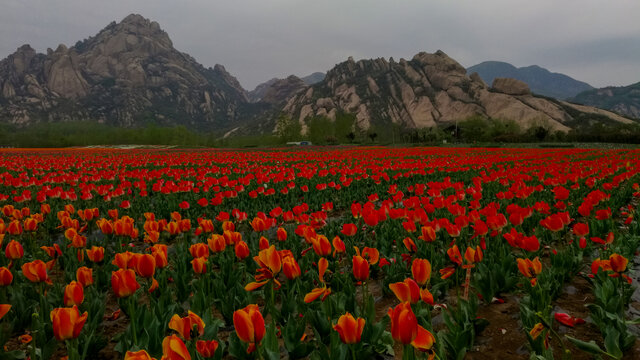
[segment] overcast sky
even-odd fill
[[[171,38],[176,48],[193,56],[206,67],[220,63],[248,89],[273,77],[283,77],[289,74],[304,76],[316,71],[325,71],[352,55],[356,59],[381,57],[410,58],[419,51],[435,52],[439,48],[466,67],[488,60],[505,61],[517,66],[539,65],[555,72],[561,72],[597,87],[612,85],[626,85],[640,81],[640,0],[446,0],[203,0],[7,0],[2,2],[0,13],[0,58],[4,58],[26,42],[41,53],[62,43],[69,46],[80,40],[93,35],[112,21],[120,21],[130,13],[138,13],[159,23]]]

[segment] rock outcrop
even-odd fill
[[[227,126],[238,119],[239,108],[248,101],[247,93],[233,77],[220,65],[210,68],[205,68],[188,55],[175,50],[169,37],[158,24],[139,15],[129,15],[119,23],[113,22],[97,34],[68,48],[61,44],[54,50],[48,49],[47,54],[37,54],[28,44],[18,48],[16,52],[0,62],[0,121],[16,124],[30,124],[36,122],[67,120],[94,120],[121,126],[132,126],[142,122],[169,125],[181,124],[199,128],[214,129]]]
[[[337,112],[353,113],[357,119],[356,126],[364,130],[374,126],[384,127],[395,124],[405,128],[419,129],[438,125],[443,126],[475,116],[494,119],[515,121],[523,129],[535,126],[544,126],[553,131],[568,132],[574,117],[567,111],[566,104],[532,95],[527,85],[521,81],[513,79],[496,79],[490,89],[477,74],[467,75],[465,68],[441,51],[432,54],[421,52],[410,60],[376,59],[355,61],[351,58],[337,65],[327,73],[324,80],[298,92],[287,101],[284,110],[304,125],[310,116],[324,116],[334,120]],[[611,114],[610,119],[621,123],[624,119]],[[570,108],[571,112],[584,112],[588,109]]]

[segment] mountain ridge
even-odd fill
[[[593,89],[593,87],[585,82],[574,79],[564,74],[550,71],[537,65],[532,65],[518,68],[511,64],[505,62],[495,61],[486,61],[467,68],[469,74],[477,72],[486,83],[491,84],[494,78],[501,77],[513,78],[524,82],[528,84],[532,92],[541,95],[555,98],[561,100],[566,100],[576,95],[580,92]]]

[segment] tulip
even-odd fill
[[[74,305],[72,308],[58,308],[51,310],[50,317],[53,324],[53,329],[54,335],[57,340],[62,341],[70,339],[74,339],[78,337],[87,319],[88,313],[84,312],[81,316],[77,306]]]
[[[246,242],[245,242],[241,240],[237,242],[236,243],[234,247],[235,254],[238,259],[242,260],[249,256],[250,254],[250,250]]]
[[[401,302],[409,302],[413,304],[417,303],[420,299],[420,289],[417,283],[413,279],[407,278],[403,282],[399,282],[390,284],[389,287],[396,296]]]
[[[83,287],[80,283],[75,281],[71,281],[64,289],[63,301],[66,307],[70,307],[75,305],[78,306],[83,303],[84,297],[84,292]]]
[[[185,344],[180,338],[175,335],[171,335],[166,337],[165,337],[162,343],[163,355],[162,359],[169,360],[191,360],[191,356]]]
[[[130,296],[136,292],[136,290],[140,288],[140,285],[137,281],[135,272],[131,269],[119,269],[119,270],[112,272],[111,282],[113,290],[117,297],[121,298]]]
[[[300,276],[301,274],[301,270],[299,265],[295,259],[291,256],[287,256],[282,260],[283,266],[282,270],[285,275],[287,279],[292,280]]]
[[[416,338],[418,331],[418,326],[417,319],[412,310],[409,302],[404,302],[388,310],[388,314],[391,319],[391,332],[393,339],[405,345],[409,344]]]
[[[89,260],[95,263],[99,263],[103,261],[104,257],[104,248],[102,247],[92,246],[91,249],[86,249],[87,256]]]
[[[435,241],[436,237],[435,229],[433,227],[429,226],[422,226],[421,229],[421,234],[423,234],[417,238],[421,239],[426,242],[431,242]]]
[[[411,343],[412,346],[420,351],[425,352],[432,352],[432,347],[435,342],[435,338],[432,333],[425,329],[421,326],[418,327],[417,335]],[[430,357],[431,358],[434,356]]]
[[[43,282],[52,283],[48,277],[46,269],[46,265],[43,261],[39,260],[35,260],[35,261],[23,264],[22,269],[23,274],[32,282]]]
[[[193,258],[205,257],[206,259],[209,255],[209,249],[206,244],[202,243],[197,243],[190,246],[189,250]]]
[[[446,251],[451,261],[459,265],[462,265],[462,256],[459,249],[457,245],[454,245]]]
[[[83,266],[83,267],[78,268],[76,272],[76,276],[77,282],[81,284],[84,287],[88,286],[93,284],[93,269],[88,268]]]
[[[611,270],[617,273],[621,273],[625,271],[628,263],[628,259],[621,255],[617,254],[613,254],[609,256],[609,261],[611,268]]]
[[[202,274],[206,273],[207,269],[207,258],[205,257],[200,257],[193,259],[191,262],[194,273],[198,274]]]
[[[347,224],[343,224],[342,228],[341,233],[346,236],[354,236],[357,232],[357,227],[355,224],[349,223],[345,223]]]
[[[124,360],[155,360],[157,359],[151,357],[145,350],[140,350],[136,352],[128,351],[126,352]]]
[[[8,259],[12,260],[16,260],[22,258],[24,255],[24,250],[22,246],[18,241],[12,240],[7,245],[5,249],[5,254]]]
[[[588,224],[584,223],[577,223],[573,226],[573,230],[572,228],[574,234],[579,237],[583,237],[589,233],[589,228]]]
[[[254,304],[250,304],[244,308],[235,311],[233,315],[233,321],[236,332],[239,339],[250,344],[248,352],[253,352],[256,346],[260,344],[266,332],[264,319],[259,310],[258,306]]]
[[[337,331],[340,337],[341,341],[345,344],[355,344],[360,342],[365,323],[365,319],[361,318],[355,318],[348,312],[340,317],[336,325],[332,328]]]
[[[328,238],[322,235],[318,235],[312,238],[311,239],[312,246],[313,248],[315,253],[320,256],[326,256],[330,254],[331,254],[331,244],[328,239]]]
[[[0,304],[0,320],[6,315],[11,308],[13,306],[10,304]]]
[[[115,254],[114,261],[113,259],[112,264],[117,266],[118,268],[123,269],[127,269],[133,265],[132,262],[134,255],[134,254],[128,251],[124,252]]]
[[[185,340],[189,341],[192,337],[201,336],[204,332],[205,323],[203,321],[198,315],[188,310],[188,316],[182,318],[175,314],[173,316],[170,320],[169,324],[169,328],[178,332]]]
[[[364,281],[368,280],[369,274],[369,270],[370,266],[368,261],[361,256],[355,255],[353,258],[353,274],[356,279],[360,281]]]
[[[214,340],[205,341],[203,340],[198,340],[196,343],[196,349],[200,355],[204,357],[205,358],[209,358],[214,356],[217,349],[219,345],[218,341]]]
[[[286,241],[287,237],[287,233],[285,229],[281,227],[280,226],[277,230],[277,239],[280,241]]]
[[[224,236],[217,234],[213,234],[208,240],[208,245],[210,249],[214,254],[217,253],[224,251],[227,245]]]
[[[429,282],[431,275],[431,264],[429,260],[423,259],[414,259],[411,269],[413,278],[420,286],[423,286]]]
[[[336,253],[342,254],[341,253],[346,253],[346,248],[345,244],[340,237],[336,236],[335,236],[332,241],[333,248],[334,248],[333,254],[334,258]]]
[[[531,338],[535,340],[543,331],[545,328],[543,324],[542,323],[538,323],[530,330],[529,334],[531,337]]]
[[[139,276],[146,278],[152,278],[155,273],[156,264],[154,255],[149,254],[136,254],[134,257],[134,264],[135,270]]]
[[[11,285],[13,279],[13,275],[9,269],[5,267],[0,267],[0,286],[6,286]]]

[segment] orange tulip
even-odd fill
[[[425,352],[432,352],[432,347],[435,342],[435,338],[432,333],[425,329],[421,326],[418,326],[417,335],[411,343],[412,346],[420,351]]]
[[[287,279],[292,280],[300,276],[301,274],[301,270],[299,265],[295,259],[291,256],[287,256],[282,260],[283,266],[283,272],[287,278]]]
[[[136,290],[140,288],[140,285],[137,281],[135,272],[131,269],[119,269],[119,270],[112,272],[111,283],[115,294],[120,298],[127,297],[135,293]]]
[[[462,256],[459,249],[457,245],[454,245],[446,251],[451,261],[459,265],[462,265],[462,260],[463,262]]]
[[[328,238],[322,235],[318,235],[310,239],[314,250],[314,252],[320,256],[326,256],[330,254],[331,254],[331,244],[328,239]]]
[[[251,304],[246,307],[235,311],[233,315],[233,322],[238,338],[243,341],[250,344],[248,352],[252,352],[258,343],[259,345],[266,332],[264,319],[256,304]]]
[[[124,360],[155,360],[157,359],[151,357],[145,350],[140,350],[136,352],[128,351],[126,352]]]
[[[430,226],[422,226],[421,229],[421,233],[422,235],[418,238],[427,242],[431,242],[435,241],[436,237],[436,233],[434,228]]]
[[[466,251],[464,256],[466,261],[470,264],[476,263],[481,261],[483,257],[483,254],[481,249],[480,246],[476,246],[476,248],[474,249],[470,247],[467,247]]]
[[[5,249],[5,254],[8,259],[12,260],[16,260],[22,258],[24,255],[24,250],[22,246],[18,241],[12,240],[7,245]]]
[[[0,286],[7,286],[11,284],[13,279],[13,275],[9,269],[5,267],[0,267]]]
[[[368,261],[361,256],[355,255],[353,258],[353,273],[356,280],[362,281],[366,281],[369,276],[369,270],[370,266]]]
[[[198,340],[196,343],[196,349],[200,355],[204,357],[205,358],[209,358],[214,356],[217,349],[219,345],[218,341],[214,340],[205,341],[203,340]]]
[[[418,331],[418,326],[417,319],[412,310],[409,302],[404,302],[388,310],[388,314],[391,319],[391,333],[394,340],[398,341],[405,345],[409,344],[416,338]]]
[[[518,269],[525,277],[532,278],[534,277],[542,271],[542,264],[537,256],[534,260],[518,258],[517,261]]]
[[[124,252],[115,254],[114,261],[113,259],[112,264],[117,266],[118,268],[123,269],[127,269],[131,267],[134,254],[128,251]]]
[[[93,269],[88,268],[83,266],[83,267],[78,268],[76,272],[76,278],[78,282],[79,283],[84,287],[88,286],[93,284]]]
[[[258,255],[254,259],[261,267],[267,269],[274,275],[280,272],[282,264],[280,255],[273,244],[267,249],[261,250]]]
[[[270,245],[269,241],[266,237],[262,236],[259,239],[258,243],[259,245],[259,250],[263,250],[268,249]]]
[[[135,270],[139,276],[146,278],[152,278],[155,273],[156,266],[155,257],[150,254],[135,254],[133,259],[134,265]]]
[[[349,312],[339,317],[337,324],[333,327],[339,334],[341,341],[345,344],[355,344],[360,342],[365,323],[365,319],[361,318],[355,319]]]
[[[104,249],[105,248],[101,247],[92,246],[91,249],[87,249],[86,251],[88,259],[93,262],[96,263],[102,262],[104,258]]]
[[[340,237],[336,236],[335,236],[332,241],[333,248],[334,248],[333,254],[334,258],[336,253],[342,254],[341,253],[346,253],[346,248],[345,244]]]
[[[217,253],[224,251],[227,245],[226,240],[223,235],[215,234],[213,234],[208,240],[208,245],[211,250],[214,254]]]
[[[407,278],[402,282],[399,282],[390,284],[389,287],[396,296],[401,302],[409,302],[413,304],[417,303],[421,298],[420,293],[420,289],[417,283],[413,279]]]
[[[0,304],[0,319],[2,319],[8,312],[11,309],[12,305],[10,304]]]
[[[173,316],[170,320],[169,324],[169,328],[178,332],[185,340],[189,341],[193,337],[201,336],[204,332],[205,323],[203,321],[198,315],[188,310],[188,316],[182,318],[175,314]]]
[[[161,244],[155,244],[150,248],[151,252],[155,259],[157,269],[158,268],[163,268],[167,266],[168,264],[167,249],[167,245]]]
[[[202,243],[197,243],[190,246],[189,250],[193,258],[203,257],[208,258],[209,254],[209,249],[206,244]]]
[[[430,281],[431,273],[432,269],[429,260],[423,259],[414,259],[412,265],[411,269],[413,278],[420,286],[423,286]]]
[[[22,226],[19,220],[14,220],[9,223],[9,224],[6,231],[11,235],[20,235],[22,232],[23,231]]]
[[[164,338],[162,345],[163,355],[162,359],[169,360],[191,360],[191,356],[185,344],[180,338],[175,335],[171,335]]]
[[[611,270],[617,273],[621,273],[625,271],[628,263],[628,259],[621,255],[615,253],[611,255],[610,254],[609,261],[611,268]]]
[[[43,282],[51,283],[48,277],[46,270],[46,265],[43,261],[39,260],[35,260],[35,261],[23,264],[22,269],[23,274],[32,282]]]
[[[87,319],[88,313],[86,312],[81,315],[76,305],[71,308],[58,308],[51,310],[50,317],[53,324],[53,332],[57,340],[62,341],[69,339],[74,339],[78,337]]]
[[[71,281],[67,286],[66,285],[64,290],[63,301],[65,306],[69,307],[82,304],[84,297],[84,292],[83,287],[80,283],[75,281]]]
[[[207,269],[207,258],[205,257],[200,257],[196,258],[191,261],[193,270],[194,270],[194,273],[199,274],[201,274],[206,273]]]

